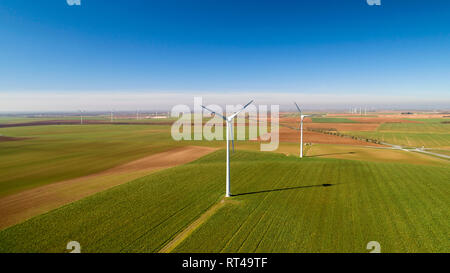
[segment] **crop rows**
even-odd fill
[[[175,252],[366,252],[366,244],[370,241],[379,241],[384,252],[413,252],[448,251],[448,238],[450,223],[450,194],[448,186],[450,179],[450,167],[442,167],[318,158],[299,158],[278,154],[240,151],[232,155],[231,182],[232,197],[213,215],[175,248]],[[94,195],[34,218],[0,232],[0,252],[67,252],[65,245],[72,240],[80,242],[83,252],[156,252],[223,197],[224,189],[224,151],[222,150],[185,165],[162,171]]]

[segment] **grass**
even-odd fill
[[[417,121],[425,123],[441,123],[450,121],[450,119],[448,118],[432,118],[420,119],[416,119],[406,118],[409,120]]]
[[[0,124],[10,124],[28,122],[32,122],[39,121],[48,120],[48,118],[39,118],[21,117],[14,117],[4,116],[0,116]]]
[[[151,126],[135,125],[59,125],[57,126],[38,126],[5,128],[1,130],[4,135],[16,137],[25,137],[30,138],[25,140],[0,142],[0,193],[0,197],[38,186],[95,173],[142,157],[167,150],[187,143],[173,141],[170,136],[170,126],[156,125]]]
[[[189,145],[224,146],[224,141],[174,141],[171,136],[171,125],[118,125],[110,124],[97,125],[91,124],[89,125],[57,125],[35,126],[13,127],[0,129],[1,134],[5,136],[27,138],[19,141],[4,141],[0,143],[0,197],[52,183],[96,173],[139,158],[171,149],[177,147]],[[3,118],[2,122],[30,122],[36,120],[31,118]],[[171,120],[151,120],[151,122],[166,122]],[[235,130],[236,135],[241,128]],[[245,129],[248,136],[248,126]],[[239,146],[239,141],[236,141],[236,146]]]
[[[362,161],[384,162],[399,163],[406,163],[411,164],[440,166],[449,164],[448,160],[435,157],[419,153],[409,152],[399,150],[385,149],[370,147],[372,148],[352,145],[315,144],[308,150],[307,156],[314,157],[336,158],[341,159],[346,159]]]
[[[253,170],[253,163],[245,161],[239,163],[241,170],[252,169],[251,174],[242,170],[240,182],[234,184],[235,203],[223,208],[174,250],[179,252],[365,252],[366,243],[373,240],[380,241],[383,252],[416,252],[449,251],[448,234],[450,230],[448,181],[450,177],[450,168],[433,167],[340,160],[327,160],[305,159],[299,167],[299,162],[288,158],[272,159],[276,162],[260,162],[258,170]],[[328,188],[322,184],[332,184]],[[210,240],[204,238],[215,238]]]
[[[383,123],[378,127],[378,131],[384,132],[401,133],[425,133],[423,132],[432,133],[445,133],[450,134],[450,124],[446,124],[438,122],[428,121],[430,122],[416,123]]]
[[[197,218],[213,204],[221,198],[223,184],[219,174],[224,172],[224,165],[216,163],[207,173],[202,166],[202,162],[190,164],[159,172],[154,174],[94,195],[39,216],[0,232],[0,252],[65,252],[65,247],[68,241],[73,240],[79,241],[83,252],[154,252],[158,250],[186,226]]]
[[[62,120],[67,121],[71,121],[73,120],[80,121],[80,115],[65,116],[57,115],[52,116],[50,115],[48,116],[39,117],[35,117],[5,116],[0,116],[0,124],[5,124],[26,123],[44,121]],[[126,118],[122,116],[115,115],[113,123],[121,122],[142,123],[163,123],[172,122],[178,119],[170,117],[166,118],[144,118],[142,117],[138,120],[133,117],[133,115],[130,115]],[[108,114],[106,115],[84,115],[83,118],[84,121],[97,121],[110,122],[110,115]],[[143,115],[146,116],[152,116],[150,115]]]
[[[422,147],[445,148],[450,147],[450,124],[442,124],[444,123],[429,121],[431,122],[417,123],[384,123],[378,127],[376,132],[351,131],[343,133],[361,137],[367,137],[373,139],[377,139],[388,143],[400,145],[408,147]]]
[[[281,154],[240,151],[232,155],[232,192],[235,196],[174,249],[179,252],[368,252],[365,248],[368,241],[380,241],[383,252],[417,252],[448,251],[450,196],[448,185],[450,170],[448,166],[427,166],[318,158],[306,158],[302,160]],[[157,252],[222,198],[224,189],[224,162],[225,152],[221,150],[185,165],[162,171],[94,195],[29,220],[0,232],[0,252],[65,252],[66,243],[73,240],[80,242],[83,252]]]
[[[426,132],[418,133],[405,133],[380,131],[374,132],[358,132],[353,131],[349,132],[343,132],[346,134],[357,136],[365,138],[376,139],[387,143],[401,145],[407,147],[422,147],[445,148],[450,147],[450,133],[430,133]]]

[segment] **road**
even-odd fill
[[[384,145],[390,146],[389,150],[390,149],[393,149],[406,151],[411,152],[417,152],[431,155],[443,158],[450,159],[450,156],[433,152],[426,151],[425,149],[421,148],[405,148],[399,145],[389,144],[391,143],[380,142]]]

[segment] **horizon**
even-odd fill
[[[152,111],[169,111],[176,105],[184,105],[193,106],[195,97],[200,97],[205,105],[238,105],[247,100],[254,99],[256,104],[279,105],[281,111],[295,111],[294,100],[303,108],[310,111],[334,111],[345,112],[354,107],[361,107],[371,111],[393,110],[398,111],[406,110],[427,111],[449,111],[450,107],[445,101],[439,101],[431,99],[421,99],[397,97],[393,96],[387,98],[381,98],[375,95],[370,96],[366,95],[301,94],[283,93],[272,94],[268,93],[239,93],[235,92],[225,94],[203,93],[190,94],[186,93],[134,93],[118,92],[106,93],[101,92],[88,94],[68,93],[43,93],[35,94],[31,93],[13,94],[4,95],[0,93],[0,114],[35,113],[67,113],[78,112],[80,109],[87,112],[109,112],[113,110],[119,112],[134,112],[138,109]],[[17,108],[18,104],[22,108]]]

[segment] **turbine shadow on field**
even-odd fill
[[[251,192],[235,194],[231,195],[234,196],[238,196],[254,194],[266,193],[273,192],[291,190],[302,189],[306,188],[319,187],[328,187],[336,185],[337,184],[320,184],[318,185],[311,185],[303,186],[291,187],[274,189],[266,190]]]
[[[345,152],[343,153],[336,153],[322,154],[307,156],[308,157],[316,157],[325,156],[336,155],[351,154],[355,154],[355,152]]]

